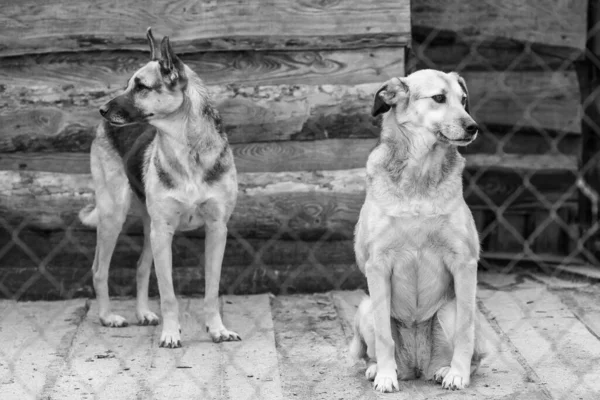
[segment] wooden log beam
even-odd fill
[[[240,192],[236,209],[229,224],[230,232],[244,237],[263,238],[279,237],[313,240],[326,236],[331,239],[351,237],[361,207],[364,201],[364,169],[334,171],[247,173],[239,174]],[[550,156],[513,156],[505,158],[490,156],[471,155],[469,159],[466,175],[465,196],[472,208],[494,209],[501,206],[513,209],[550,209],[555,202],[563,204],[574,200],[576,175],[574,158]],[[43,172],[0,171],[0,218],[11,227],[29,227],[41,230],[60,230],[70,226],[85,229],[77,220],[77,211],[94,200],[90,174],[62,174]],[[137,221],[129,231],[141,232],[141,225]]]
[[[244,143],[232,144],[237,171],[241,173],[254,172],[267,172],[337,170],[359,168],[364,167],[369,153],[376,146],[378,138],[365,139],[334,139],[310,141],[283,141]],[[479,138],[472,144],[460,151],[466,154],[497,154],[508,153],[510,158],[516,155],[537,155],[542,154],[558,156],[557,160],[563,159],[567,156],[575,156],[579,154],[581,143],[579,135],[556,132],[547,132],[547,136],[535,130],[522,129],[514,132],[512,128],[493,126],[483,128]],[[78,174],[90,174],[89,153],[48,153],[16,152],[14,153],[0,153],[0,170],[37,171]]]
[[[385,45],[405,45],[410,37],[410,6],[408,1],[384,0],[348,0],[329,2],[314,0],[298,2],[282,0],[219,1],[218,5],[213,2],[197,1],[181,3],[170,1],[155,1],[150,4],[129,0],[114,2],[97,2],[90,0],[50,0],[41,4],[34,0],[16,2],[3,1],[0,19],[0,56],[67,51],[104,50],[108,49],[147,50],[145,31],[151,25],[157,35],[170,35],[176,51],[183,52],[226,50],[289,49],[362,47]]]
[[[357,84],[384,81],[394,76],[404,76],[404,47],[382,47],[378,48],[353,50],[275,51],[264,52],[246,51],[228,51],[189,53],[181,56],[182,61],[199,74],[206,83],[212,85],[260,86],[268,85],[329,84]],[[121,51],[71,52],[0,58],[0,81],[5,81],[10,87],[27,89],[32,96],[37,94],[42,97],[54,90],[58,92],[71,89],[86,89],[91,92],[121,89],[134,72],[149,61],[149,53],[140,51]]]
[[[231,143],[243,143],[261,141],[337,138],[377,137],[379,133],[377,119],[371,117],[370,112],[373,95],[381,83],[369,83],[352,86],[342,85],[286,85],[247,87],[225,86],[209,86],[217,106],[222,115]],[[61,87],[51,84],[25,85],[24,81],[5,84],[0,92],[0,152],[29,151],[87,151],[100,118],[97,109],[121,90],[116,88],[94,89],[84,86],[71,86]],[[490,72],[463,72],[469,87],[473,117],[482,125],[511,127],[515,129],[544,130],[566,133],[581,133],[581,107],[579,101],[580,96],[575,72],[508,72],[501,74]]]
[[[352,86],[334,85],[312,85],[240,87],[213,86],[209,88],[223,119],[231,143],[242,143],[258,141],[368,136],[374,137],[378,136],[378,128],[370,114],[373,95],[379,83]],[[46,97],[35,93],[22,93],[23,97],[12,98],[12,89],[7,88],[0,95],[0,152],[57,150],[62,151],[86,151],[89,147],[100,119],[98,108],[118,93],[119,89],[89,93],[88,88],[70,87],[63,91],[52,88]]]
[[[413,45],[419,68],[461,69],[482,70],[544,70],[548,68],[560,70],[565,68],[565,60],[576,60],[584,54],[587,34],[586,21],[587,5],[585,0],[560,3],[550,0],[517,0],[498,2],[483,2],[476,0],[413,0],[411,4],[411,15],[413,30]]]

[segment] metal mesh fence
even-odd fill
[[[230,258],[225,257],[220,292],[225,295],[219,306],[226,326],[234,325],[243,338],[242,343],[217,345],[193,338],[206,338],[202,300],[185,297],[179,300],[181,330],[185,332],[183,350],[158,350],[162,327],[131,326],[117,334],[99,323],[97,303],[88,303],[82,311],[78,303],[45,303],[35,310],[35,303],[2,302],[0,337],[16,341],[16,346],[0,351],[0,393],[25,393],[33,398],[60,398],[55,395],[71,389],[73,398],[161,398],[177,396],[189,398],[272,399],[283,391],[291,398],[325,398],[332,389],[341,396],[371,396],[363,384],[363,367],[353,369],[335,384],[326,380],[332,369],[344,369],[352,315],[340,324],[331,322],[345,317],[340,298],[326,293],[315,297],[272,298],[267,302],[234,294],[272,292],[277,294],[366,288],[366,281],[355,264],[353,238],[324,227],[307,239],[294,228],[304,220],[322,217],[311,212],[310,205],[301,209],[289,207],[288,224],[282,225],[269,237],[255,238],[230,226],[228,236]],[[553,277],[563,272],[576,273],[578,265],[598,266],[598,181],[599,154],[590,151],[600,140],[600,121],[598,117],[600,59],[589,48],[583,58],[577,51],[549,64],[547,55],[530,43],[508,55],[499,66],[496,61],[505,49],[491,48],[490,42],[473,43],[459,33],[452,40],[467,46],[461,62],[449,69],[430,49],[439,43],[441,32],[416,32],[406,73],[425,68],[453,70],[473,80],[490,79],[481,97],[471,96],[471,113],[476,116],[485,145],[466,150],[467,168],[464,174],[464,192],[475,217],[482,247],[480,270],[509,275],[523,265]],[[0,292],[5,299],[21,300],[46,298],[69,300],[93,296],[91,266],[94,260],[94,244],[76,219],[50,232],[31,231],[26,220],[16,222],[0,216],[1,237],[0,264],[6,265],[24,257],[38,267],[35,275],[12,267],[10,274],[0,272]],[[558,325],[555,330],[537,329],[533,337],[546,347],[534,364],[510,336],[528,330],[537,311],[522,307],[522,299],[514,297],[515,317],[497,321],[499,310],[488,305],[506,301],[506,291],[493,292],[487,286],[477,304],[485,326],[480,335],[497,349],[482,364],[524,368],[529,392],[552,398],[568,398],[551,392],[539,377],[545,361],[557,358],[570,369],[563,393],[579,393],[596,388],[587,375],[577,375],[582,362],[593,367],[593,351],[588,360],[564,358],[565,347],[574,344],[574,324]],[[144,245],[140,234],[120,235],[115,255],[131,264],[131,268],[113,268],[108,281],[114,312],[132,314],[136,301],[117,297],[136,294],[135,265]],[[205,283],[204,264],[204,238],[193,235],[176,235],[172,254],[187,266],[173,265],[176,295],[198,294]],[[582,96],[568,129],[557,129],[538,119],[550,95],[555,105],[573,98],[573,92]],[[501,96],[507,109],[518,111],[509,127],[489,118],[487,108]],[[22,360],[36,364],[36,354],[53,353],[42,381]],[[550,87],[530,90],[526,96],[514,90],[528,84],[538,73]],[[547,292],[528,293],[526,304],[547,302]],[[430,387],[402,385],[403,389],[425,396],[434,393]],[[80,263],[81,272],[56,273],[66,263]],[[454,337],[469,337],[469,328],[458,327]],[[152,274],[150,295],[157,295],[156,276]],[[359,217],[356,209],[347,209],[353,224]],[[24,329],[38,333],[18,341]],[[376,308],[386,303],[371,293]],[[589,31],[590,39],[600,31],[598,24]],[[568,130],[583,124],[580,136]],[[228,265],[229,260],[243,260],[243,265]],[[158,305],[153,301],[151,308],[159,314]],[[79,198],[93,199],[89,191]],[[359,181],[365,172],[355,171]],[[521,145],[533,142],[532,146],[519,149]],[[355,303],[345,304],[355,312]],[[308,316],[297,311],[306,308]],[[206,365],[199,369],[198,359]]]

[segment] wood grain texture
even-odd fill
[[[379,133],[378,120],[370,115],[373,95],[381,83],[368,83],[351,86],[343,85],[286,85],[249,87],[227,86],[210,86],[209,88],[222,115],[231,143],[282,140],[303,140],[333,138],[377,137]],[[16,81],[16,86],[8,82],[0,93],[0,152],[29,151],[88,151],[96,126],[101,121],[97,109],[121,90],[117,88],[77,86],[34,85]],[[466,72],[462,74],[467,82],[471,98],[471,108],[474,118],[483,125],[510,127],[514,129],[547,130],[555,132],[581,133],[581,116],[580,95],[575,72],[547,72]]]
[[[170,35],[177,52],[220,49],[249,50],[279,48],[316,48],[375,45],[388,44],[405,44],[410,36],[410,6],[408,1],[380,0],[335,0],[331,1],[311,0],[296,1],[284,0],[217,1],[161,0],[141,3],[133,0],[109,1],[102,2],[70,0],[64,1],[52,0],[41,3],[31,0],[16,3],[4,0],[0,4],[3,10],[0,16],[0,56],[50,52],[110,49],[147,50],[145,28],[152,26],[157,36]]]
[[[238,172],[270,172],[328,170],[338,170],[364,167],[369,153],[377,145],[377,138],[368,139],[333,139],[310,141],[284,141],[231,144]],[[554,158],[557,164],[564,161],[571,165],[572,156],[578,155],[581,143],[579,135],[561,135],[552,132],[545,136],[536,131],[521,130],[514,133],[500,127],[493,127],[493,133],[484,129],[478,139],[466,148],[461,148],[461,152],[466,155],[507,153],[507,160],[513,160],[520,155],[528,155],[544,154],[550,159]],[[16,153],[0,153],[0,170],[37,171],[79,174],[90,174],[89,153],[78,152],[74,153],[14,152]],[[554,150],[552,144],[558,144]]]
[[[392,47],[366,49],[326,51],[270,51],[266,52],[244,51],[199,52],[182,55],[181,59],[208,84],[248,86],[291,84],[355,84],[384,81],[394,76],[404,76],[404,48]],[[34,87],[41,91],[42,86],[48,86],[48,90],[62,91],[70,87],[89,88],[90,92],[120,89],[134,72],[150,60],[149,53],[138,51],[97,51],[78,53],[55,53],[4,58],[0,58],[0,81],[4,81],[13,87],[29,88]]]
[[[429,28],[433,30],[454,32],[463,42],[476,43],[496,38],[506,41],[541,44],[549,46],[572,48],[582,53],[585,49],[587,30],[585,24],[587,12],[587,1],[581,0],[558,2],[551,0],[511,0],[498,2],[471,0],[413,0],[411,4],[411,13],[412,25],[419,28]]]
[[[240,174],[238,203],[229,224],[230,234],[256,238],[287,238],[307,240],[351,238],[365,194],[364,189],[365,176],[364,169],[334,171],[251,173]],[[469,156],[469,167],[465,172],[465,196],[468,204],[474,209],[494,210],[501,206],[512,210],[549,209],[557,202],[564,204],[574,201],[576,194],[575,160],[562,160],[555,157],[527,156],[504,159],[497,157]],[[0,217],[10,225],[45,230],[63,230],[70,226],[90,230],[81,226],[76,216],[79,210],[93,201],[90,174],[62,174],[43,172],[0,171]],[[139,221],[135,220],[129,232],[141,232]]]
[[[245,87],[225,86],[210,86],[209,90],[220,112],[231,143],[253,142],[257,141],[346,137],[375,137],[379,134],[375,121],[370,114],[373,96],[380,83],[353,85],[288,85]],[[43,88],[37,87],[19,88],[16,93],[12,90],[6,90],[0,94],[0,152],[53,150],[64,151],[80,151],[89,149],[97,125],[100,121],[99,107],[118,93],[119,89],[90,91],[86,88],[72,86],[65,88]]]

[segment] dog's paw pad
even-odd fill
[[[150,311],[138,311],[137,316],[138,320],[138,324],[141,325],[147,326],[148,325],[158,325],[159,323],[159,317],[154,313]]]
[[[469,381],[470,378],[468,374],[462,374],[452,368],[450,368],[444,378],[442,382],[442,386],[444,389],[455,390],[461,390],[468,386],[470,382]]]
[[[127,327],[128,323],[125,318],[115,314],[109,314],[108,316],[104,317],[100,317],[100,320],[103,326],[110,327]]]
[[[442,383],[443,380],[449,371],[451,367],[447,366],[439,369],[435,372],[433,378],[436,383]]]
[[[242,340],[240,336],[236,333],[227,329],[223,328],[222,329],[215,331],[208,330],[213,342],[218,343],[226,341],[240,341]]]
[[[182,347],[181,344],[180,334],[177,331],[173,332],[166,332],[164,330],[161,336],[160,343],[159,347],[170,348],[178,348]]]
[[[365,375],[368,380],[373,381],[375,378],[377,374],[377,366],[376,364],[373,364],[369,365],[365,372]]]
[[[395,371],[389,372],[385,372],[381,371],[383,372],[378,372],[374,380],[373,388],[377,391],[384,393],[394,392],[394,390],[398,391],[399,387],[397,375]]]

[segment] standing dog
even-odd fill
[[[369,156],[367,164],[367,194],[355,232],[355,252],[358,265],[367,278],[370,298],[364,299],[355,318],[355,335],[351,345],[351,353],[368,361],[367,378],[374,379],[374,389],[384,392],[399,390],[398,379],[434,379],[446,388],[461,389],[467,386],[483,355],[476,316],[476,277],[479,254],[479,238],[472,215],[463,197],[461,180],[465,162],[456,147],[470,144],[476,137],[479,128],[468,112],[468,95],[465,81],[457,74],[423,69],[402,79],[394,78],[385,83],[376,93],[372,112],[373,116],[384,113],[380,142]]]
[[[99,127],[91,148],[91,166],[96,198],[95,208],[87,207],[80,212],[80,219],[85,224],[97,227],[97,244],[93,267],[93,282],[99,304],[100,321],[106,326],[119,327],[128,325],[124,318],[111,312],[107,283],[110,260],[132,201],[142,213],[145,240],[137,266],[137,317],[140,324],[158,324],[158,317],[148,308],[148,286],[151,267],[154,260],[160,295],[163,324],[160,347],[181,347],[178,308],[172,281],[172,239],[176,230],[190,230],[206,225],[205,256],[205,308],[206,328],[214,342],[241,340],[237,334],[225,328],[219,315],[218,296],[221,269],[227,235],[226,225],[235,206],[237,195],[237,178],[232,153],[218,113],[211,103],[206,88],[200,78],[175,55],[166,36],[162,39],[159,58],[150,27],[147,34],[152,56],[150,61],[136,72],[128,81],[124,92],[101,107],[100,112],[105,120]]]

